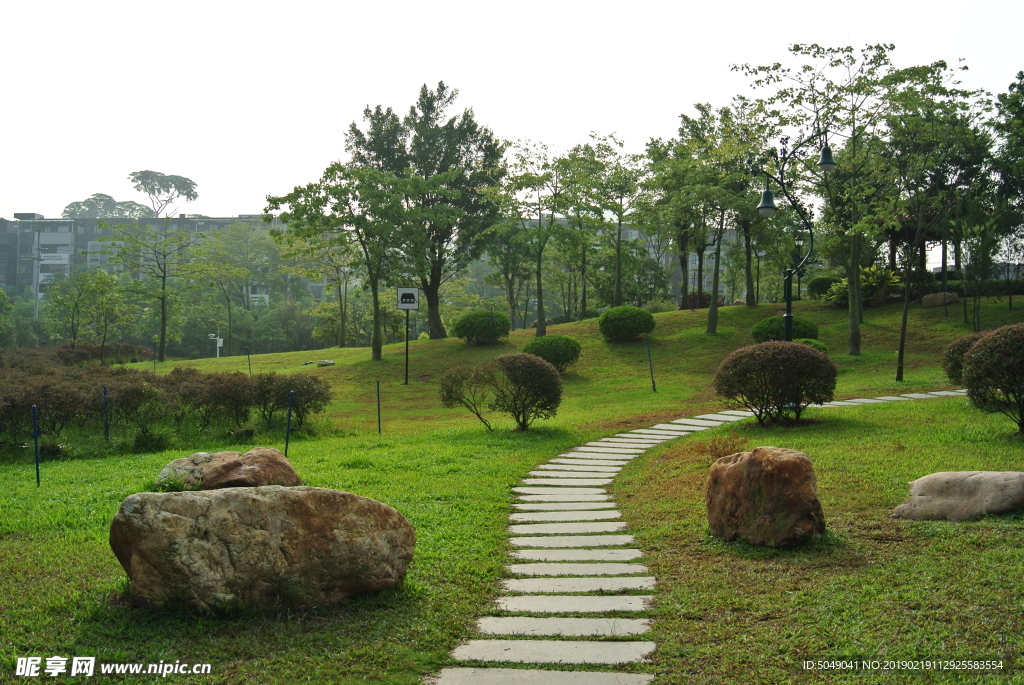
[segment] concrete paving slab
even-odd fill
[[[604,510],[613,508],[617,506],[614,502],[595,502],[543,503],[513,503],[512,507],[517,510],[528,511],[551,511]]]
[[[620,438],[631,438],[636,437],[642,440],[650,440],[659,442],[663,442],[671,439],[671,436],[666,436],[650,434],[624,433],[619,433],[614,436]]]
[[[552,459],[547,463],[552,464],[576,465],[583,466],[587,465],[598,466],[623,466],[629,463],[629,460],[607,460],[599,457],[591,459],[581,458],[556,458]]]
[[[611,454],[603,452],[600,453],[596,452],[574,451],[572,452],[561,453],[557,456],[561,458],[592,459],[604,459],[613,458],[617,460],[629,461],[640,455],[624,454]]]
[[[902,395],[907,398],[918,399],[924,399],[935,398],[938,396],[929,394],[919,393],[911,393],[907,394]]]
[[[606,533],[619,531],[626,528],[626,524],[623,520],[613,522],[590,522],[568,523],[526,524],[509,526],[509,534],[520,535],[546,535],[565,534],[570,535],[590,533]]]
[[[481,633],[495,635],[551,636],[555,635],[568,636],[619,636],[644,634],[649,630],[651,621],[647,619],[603,618],[494,617],[493,617],[485,617],[477,620],[477,628]]]
[[[646,611],[654,596],[636,595],[602,596],[598,595],[526,595],[524,596],[502,597],[496,600],[497,607],[503,611],[529,613],[600,613],[614,611],[632,612],[637,611]]]
[[[592,511],[557,511],[535,512],[518,512],[510,514],[510,520],[516,522],[595,521],[621,518],[621,512],[613,509]]]
[[[461,661],[476,661],[538,663],[573,663],[618,664],[639,661],[656,649],[655,643],[646,641],[614,642],[553,640],[471,640],[466,644],[457,647],[452,653],[452,658]]]
[[[885,400],[876,399],[868,398],[858,398],[847,400],[850,402],[861,404],[885,403]]]
[[[610,471],[599,471],[588,469],[586,471],[566,470],[541,470],[528,472],[528,476],[535,478],[566,478],[570,479],[587,478],[612,478],[621,469],[610,469]]]
[[[586,445],[582,446],[573,447],[571,451],[594,452],[614,454],[629,454],[636,455],[641,454],[647,450],[644,448],[617,447],[606,447],[602,446],[596,447]]]
[[[684,431],[697,431],[708,430],[712,426],[701,426],[674,424],[669,423],[667,424],[656,424],[651,428],[666,431],[678,431],[681,433]]]
[[[832,401],[834,402],[825,403],[820,406],[827,407],[853,406],[857,406],[857,404],[849,401]]]
[[[586,446],[611,447],[641,449],[648,449],[659,442],[651,440],[620,438],[603,438],[599,440],[583,443]]]
[[[648,576],[638,577],[620,577],[536,578],[510,579],[502,580],[500,584],[506,592],[511,592],[531,594],[548,593],[582,593],[612,591],[653,589],[655,585],[655,578]]]
[[[751,417],[756,416],[753,412],[746,410],[724,410],[717,413],[736,416]]]
[[[567,535],[520,537],[514,537],[510,539],[510,544],[517,547],[566,548],[574,548],[597,547],[628,545],[634,543],[634,535]]]
[[[553,577],[558,576],[619,576],[645,574],[649,572],[649,568],[641,564],[611,563],[530,563],[528,564],[515,564],[505,567],[509,572],[516,575]]]
[[[510,552],[512,558],[534,561],[565,562],[608,561],[622,562],[642,558],[643,554],[640,549],[519,549]]]
[[[959,396],[965,393],[960,392],[949,391],[932,391],[926,394],[938,396]]]
[[[598,471],[608,473],[616,473],[621,470],[621,466],[605,466],[597,464],[584,462],[583,464],[577,465],[556,463],[539,465],[537,469],[543,471],[555,471],[590,472]]]
[[[905,397],[891,396],[880,396],[874,399],[890,401],[910,401],[910,398]]]
[[[524,478],[521,483],[527,486],[552,485],[561,485],[565,483],[562,479],[552,478]],[[587,478],[574,480],[574,484],[581,486],[597,486],[610,484],[613,480],[609,478],[594,479],[596,478]]]
[[[696,419],[703,419],[720,423],[725,422],[742,421],[749,417],[744,416],[737,416],[722,414],[706,414],[693,417]]]
[[[710,421],[702,419],[683,418],[674,420],[669,423],[687,426],[703,427],[712,428],[722,425],[723,421]]]
[[[601,488],[576,488],[564,487],[560,488],[554,487],[532,487],[516,486],[511,488],[513,493],[525,495],[604,495],[607,491]]]
[[[689,433],[683,433],[677,426],[672,430],[639,429],[637,429],[631,432],[638,434],[651,434],[661,436],[666,438],[666,440],[686,435]]]
[[[428,685],[647,685],[654,679],[653,675],[603,672],[555,671],[529,669],[481,668],[446,668],[441,671],[437,678],[429,682]]]
[[[528,502],[547,502],[551,503],[572,502],[587,502],[591,503],[598,502],[607,502],[612,499],[607,495],[560,495],[538,494],[523,494],[516,497],[517,501]]]

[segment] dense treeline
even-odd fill
[[[747,307],[782,298],[782,272],[804,261],[796,280],[825,275],[844,282],[849,319],[848,354],[860,354],[860,326],[865,317],[861,270],[873,267],[905,304],[933,287],[925,253],[940,246],[943,265],[957,273],[961,296],[977,299],[999,287],[981,283],[1020,278],[1024,255],[1024,72],[999,96],[962,88],[956,70],[943,62],[900,68],[892,63],[892,44],[849,49],[794,44],[789,62],[734,66],[749,77],[758,99],[739,96],[725,106],[696,103],[693,115],[681,115],[677,137],[647,141],[644,153],[630,153],[614,135],[596,135],[560,154],[534,141],[504,142],[467,110],[453,111],[458,92],[441,82],[433,90],[424,85],[405,117],[388,106],[368,107],[345,135],[349,162],[333,164],[316,180],[268,200],[265,217],[282,219],[283,229],[240,223],[204,236],[177,232],[161,224],[116,226],[104,249],[107,261],[141,278],[77,274],[51,283],[38,323],[20,293],[0,305],[0,343],[11,345],[88,342],[104,353],[107,341],[156,343],[156,356],[209,356],[215,351],[207,336],[220,334],[227,355],[339,346],[370,346],[377,360],[383,343],[401,339],[405,326],[392,301],[395,286],[419,286],[422,308],[413,318],[414,336],[445,337],[452,322],[469,309],[504,309],[515,328],[532,326],[543,337],[548,323],[591,318],[610,306],[633,305],[650,309],[707,308],[707,334],[716,333],[718,307],[740,298]],[[772,189],[781,205],[772,217],[758,211],[757,197]],[[835,167],[817,165],[819,151],[834,156]],[[980,327],[975,308],[964,310],[965,323]],[[155,213],[164,200],[151,195]]]

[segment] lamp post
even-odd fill
[[[782,153],[779,159],[778,176],[773,176],[763,169],[760,173],[765,174],[765,189],[762,194],[761,200],[757,208],[761,215],[767,217],[772,215],[777,211],[769,185],[769,179],[774,180],[785,196],[790,206],[795,209],[806,229],[809,237],[808,251],[799,262],[794,259],[794,266],[785,271],[784,284],[784,294],[786,305],[784,317],[784,336],[786,341],[793,341],[792,290],[793,274],[799,272],[807,262],[813,250],[813,227],[810,218],[802,206],[792,195],[785,182],[785,170],[787,163],[794,159],[798,150],[808,143],[825,135],[825,143],[821,150],[817,165],[824,174],[831,171],[836,165],[827,142],[827,134],[823,131],[818,131],[799,142],[790,149],[786,147],[787,142],[784,138]],[[802,247],[803,240],[799,238],[798,249]]]
[[[798,262],[804,243],[803,235],[798,233],[795,237],[794,241],[796,249],[794,256],[794,267],[797,279],[797,291],[796,300],[802,300],[801,287],[801,279],[805,269],[799,267]]]

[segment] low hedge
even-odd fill
[[[785,336],[784,324],[784,316],[771,316],[760,321],[752,328],[751,335],[755,342],[762,343],[771,340],[784,340]],[[817,339],[819,334],[817,325],[812,321],[806,318],[798,316],[793,316],[793,339]]]
[[[511,322],[508,316],[501,312],[489,311],[471,311],[459,318],[455,324],[453,331],[455,336],[462,339],[468,344],[478,345],[495,343],[499,340],[507,337],[511,330]]]
[[[564,373],[567,369],[579,359],[581,352],[581,346],[579,342],[570,336],[552,334],[533,339],[523,347],[523,352],[536,355],[553,365],[560,373]]]

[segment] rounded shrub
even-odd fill
[[[820,299],[829,291],[833,284],[840,283],[844,283],[846,279],[836,276],[829,276],[817,276],[808,281],[806,287],[807,295],[815,299]]]
[[[792,341],[794,342],[801,343],[809,346],[817,350],[823,354],[828,354],[829,350],[826,344],[815,339],[809,338],[799,338]]]
[[[638,307],[625,305],[606,310],[599,318],[598,322],[600,331],[606,340],[613,342],[626,342],[633,341],[651,332],[655,326],[654,316],[650,312]]]
[[[525,353],[517,353],[495,357],[494,362],[497,369],[494,398],[489,408],[509,414],[516,421],[517,429],[525,431],[536,418],[550,418],[555,416],[561,400],[562,390],[562,381],[558,370],[552,365],[536,355]]]
[[[511,329],[511,322],[508,316],[501,312],[481,311],[473,311],[465,314],[456,321],[453,332],[455,336],[462,339],[468,344],[492,344],[503,338],[507,337]]]
[[[699,292],[689,292],[687,298],[687,306],[691,309],[701,309],[710,307],[711,296],[705,291],[701,291]]]
[[[942,367],[951,382],[957,384],[961,384],[963,371],[964,357],[967,352],[976,342],[982,338],[984,334],[978,333],[972,333],[956,339],[948,346],[942,361]]]
[[[1000,327],[982,337],[970,346],[963,358],[962,382],[973,405],[986,411],[1003,413],[1017,423],[1018,433],[1024,433],[1024,323]]]
[[[794,342],[769,341],[736,350],[723,360],[715,374],[714,387],[717,393],[738,406],[748,407],[762,426],[775,422],[791,422],[799,419],[803,410],[811,403],[823,403],[833,400],[838,371],[836,366],[827,356],[808,345]]]
[[[578,361],[581,353],[581,345],[577,340],[569,336],[552,334],[533,339],[523,347],[523,352],[535,355],[552,364],[559,372],[564,373],[568,367]]]
[[[784,316],[773,316],[762,320],[753,327],[751,335],[756,342],[760,343],[772,340],[784,340]],[[817,339],[819,334],[817,325],[812,321],[803,317],[793,316],[793,339]]]

